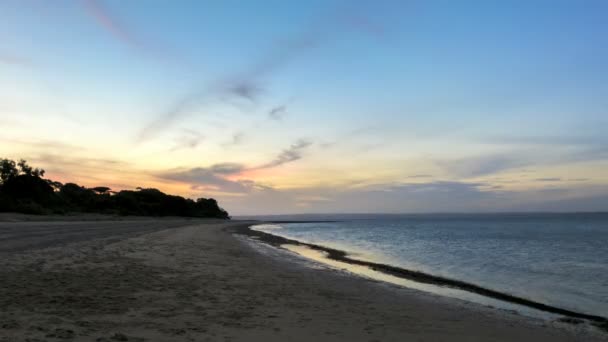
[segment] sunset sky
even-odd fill
[[[382,1],[278,0],[244,1],[0,0],[0,157],[26,160],[47,170],[48,178],[90,186],[108,185],[115,190],[149,187],[189,197],[215,197],[232,215],[298,213],[547,211],[608,210],[608,1]]]

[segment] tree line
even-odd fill
[[[229,215],[224,209],[220,208],[216,200],[212,198],[201,198],[194,200],[166,194],[157,189],[149,188],[137,188],[137,190],[125,190],[114,192],[109,187],[101,186],[88,188],[72,183],[64,184],[44,178],[45,170],[31,167],[24,159],[17,162],[7,159],[0,159],[0,212],[14,212],[30,214],[57,214],[80,213],[95,213],[121,215],[207,217],[214,218],[229,219]]]

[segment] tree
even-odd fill
[[[9,196],[14,199],[27,199],[44,204],[49,202],[53,199],[54,192],[53,188],[44,180],[38,177],[31,175],[23,174],[8,179],[2,186],[2,193]]]
[[[98,186],[100,187],[96,187],[89,189],[92,190],[98,194],[102,195],[107,194],[110,192],[111,188],[103,186]]]
[[[60,191],[63,186],[62,182],[54,181],[47,179],[47,183],[52,187],[55,192],[56,192]]]
[[[8,159],[0,159],[0,211],[8,211],[35,214],[46,214],[51,213],[62,214],[72,212],[89,212],[111,214],[158,216],[211,217],[229,219],[228,213],[218,206],[217,200],[201,198],[196,201],[179,196],[168,195],[157,189],[137,187],[137,191],[125,190],[113,193],[109,187],[102,186],[87,188],[74,183],[63,184],[44,178],[44,170],[29,166],[25,160],[21,160],[17,163]]]
[[[74,183],[65,183],[61,188],[59,192],[59,196],[67,203],[72,207],[76,207],[80,209],[85,209],[94,199],[96,195],[93,190],[87,189]]]
[[[41,178],[44,176],[45,172],[43,169],[33,168],[27,164],[27,162],[23,159],[16,163],[14,161],[7,159],[0,159],[0,178],[1,184],[6,183],[10,179],[22,175],[31,176]]]
[[[7,159],[0,159],[0,184],[4,184],[8,179],[15,177],[19,174],[19,172],[14,161]]]
[[[26,160],[21,159],[17,164],[20,170],[20,174],[37,177],[41,178],[45,175],[45,170],[37,168],[33,168],[27,164]]]

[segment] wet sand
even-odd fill
[[[231,229],[244,226],[244,222],[159,220],[113,222],[30,223],[21,236],[17,227],[23,223],[2,222],[0,228],[0,341],[284,341],[580,341],[607,340],[605,334],[577,325],[531,319],[514,314],[357,277],[323,267],[313,267],[292,254],[232,234]]]
[[[234,230],[238,233],[279,248],[285,248],[291,250],[295,247],[303,247],[308,250],[320,252],[320,256],[311,258],[322,262],[330,260],[339,262],[341,268],[348,268],[354,266],[358,266],[387,275],[424,284],[428,284],[465,291],[501,301],[535,309],[544,312],[563,316],[563,320],[581,323],[585,320],[601,328],[608,327],[608,321],[605,317],[578,312],[542,303],[529,299],[490,289],[468,282],[434,275],[415,270],[354,258],[344,251],[316,244],[306,243],[272,234],[248,227],[244,227]],[[303,252],[306,254],[311,252]]]

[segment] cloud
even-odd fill
[[[319,144],[320,148],[328,149],[333,148],[345,142],[351,141],[364,138],[372,138],[377,140],[379,138],[384,139],[389,133],[389,127],[368,126],[364,126],[346,132],[337,137],[333,141],[329,141]],[[384,141],[380,142],[376,142],[371,143],[367,143],[361,147],[361,150],[370,150],[384,145],[386,143]]]
[[[223,163],[216,164],[206,168],[199,167],[190,169],[178,169],[157,174],[158,178],[190,184],[192,190],[203,191],[210,191],[232,193],[248,193],[254,190],[262,190],[271,189],[270,186],[260,184],[251,180],[231,180],[225,177],[232,175],[237,175],[246,169],[244,165],[237,163]]]
[[[274,159],[268,163],[262,165],[256,168],[257,169],[273,168],[278,166],[298,160],[302,158],[302,152],[307,148],[312,145],[312,142],[304,139],[300,139],[295,143],[288,148],[284,150]]]
[[[571,151],[570,153],[562,153],[564,154],[558,159],[562,161],[575,162],[601,161],[608,160],[608,143],[605,145],[589,146]]]
[[[172,125],[176,120],[184,115],[189,111],[205,103],[209,103],[220,100],[229,102],[234,99],[245,100],[249,102],[256,102],[259,96],[263,91],[260,85],[249,82],[234,81],[229,79],[221,79],[210,84],[205,88],[199,91],[194,92],[184,97],[173,103],[171,107],[159,117],[144,127],[140,132],[137,138],[137,142],[142,142],[152,139]]]
[[[608,195],[606,192],[601,195],[581,195],[574,197],[558,199],[553,199],[543,198],[532,203],[528,203],[525,205],[516,205],[512,207],[513,211],[524,211],[564,212],[604,212],[608,211]]]
[[[17,56],[6,52],[0,51],[0,63],[17,66],[24,67],[30,67],[32,66],[32,62],[28,59],[24,57],[20,56]]]
[[[357,32],[370,32],[369,25],[361,25],[363,18],[348,22],[344,16],[344,8],[339,8],[311,25],[300,33],[291,36],[275,45],[275,47],[266,52],[263,57],[255,61],[243,70],[219,78],[211,82],[201,89],[196,90],[178,100],[155,120],[143,128],[138,138],[140,142],[150,139],[169,127],[178,119],[204,102],[227,96],[235,96],[253,101],[258,97],[261,87],[259,83],[261,78],[269,76],[292,61],[303,56],[305,52],[335,38],[338,34],[348,30],[356,29]]]
[[[601,132],[605,129],[608,129],[607,125],[598,124],[602,129],[601,131],[595,132],[587,128],[584,129],[585,134],[574,134],[570,133],[562,135],[545,135],[531,136],[527,135],[499,136],[495,136],[482,139],[482,141],[496,144],[513,145],[545,145],[574,146],[604,146],[608,145],[608,138]]]
[[[280,121],[287,115],[286,107],[285,105],[281,105],[273,108],[268,112],[268,115],[271,120]]]
[[[237,215],[258,214],[334,213],[455,213],[533,211],[608,211],[608,188],[598,189],[590,187],[577,187],[570,189],[560,189],[556,188],[535,190],[508,191],[484,182],[435,181],[426,183],[384,184],[376,184],[365,187],[351,188],[321,187],[313,187],[297,189],[276,189],[272,191],[251,193],[249,196],[236,198],[220,198],[225,207],[232,213]]]
[[[196,168],[185,170],[178,170],[162,173],[158,175],[159,178],[191,184],[192,188],[198,190],[208,189],[219,190],[226,192],[247,192],[248,189],[239,182],[232,181],[225,178],[213,171],[213,166],[209,168]]]
[[[173,152],[178,150],[187,148],[192,149],[197,147],[204,138],[204,136],[199,132],[193,130],[185,129],[180,137],[176,141],[176,145],[169,151]]]
[[[137,49],[142,49],[146,46],[130,32],[125,26],[125,25],[109,12],[107,8],[98,0],[83,0],[82,2],[86,11],[96,22],[113,35],[117,39],[130,46]]]
[[[407,176],[407,178],[429,178],[433,177],[432,175],[428,174],[419,174],[415,175]]]
[[[199,192],[215,192],[235,194],[248,194],[254,191],[262,191],[273,190],[272,186],[261,184],[251,180],[245,180],[231,181],[223,180],[215,183],[211,182],[207,182],[203,184],[196,184],[191,186],[190,189]]]
[[[188,169],[176,169],[156,174],[158,178],[190,184],[193,189],[198,190],[209,190],[222,192],[239,193],[247,193],[253,190],[268,190],[273,188],[268,185],[261,184],[252,180],[244,179],[232,180],[227,177],[234,178],[249,170],[255,170],[266,169],[276,167],[298,160],[302,158],[302,151],[313,144],[305,139],[300,139],[293,144],[288,148],[284,150],[271,161],[256,167],[247,167],[243,164],[237,163],[220,163],[212,165],[208,167],[199,167]]]
[[[536,181],[543,182],[555,182],[562,181],[562,179],[561,178],[553,177],[550,177],[546,178],[539,178],[535,179]]]
[[[47,152],[49,151],[63,153],[73,153],[78,151],[82,151],[85,149],[80,146],[54,140],[40,139],[27,140],[25,139],[1,138],[0,137],[0,141],[8,143],[12,145],[20,145],[36,149],[37,152]]]
[[[536,149],[516,150],[504,153],[485,155],[447,160],[435,160],[434,163],[445,170],[449,174],[459,177],[476,177],[489,175],[511,170],[534,166],[535,167],[542,166],[561,165],[571,163],[603,161],[608,160],[608,145],[582,145],[580,146],[560,146],[554,149],[546,148]]]
[[[213,173],[218,174],[226,175],[237,174],[245,170],[246,169],[243,164],[237,163],[219,163],[221,164],[216,164],[210,167],[210,169]]]
[[[262,92],[262,87],[255,83],[242,81],[244,82],[239,82],[228,86],[228,93],[238,97],[246,99],[254,103]]]
[[[459,194],[476,193],[480,192],[480,187],[489,185],[487,183],[473,182],[442,181],[441,181],[434,182],[409,184],[399,184],[391,186],[385,189],[385,191],[402,193],[405,192],[415,194],[418,196],[422,196],[425,194]]]
[[[192,94],[191,96],[185,97],[179,101],[173,104],[173,106],[159,119],[149,124],[142,129],[137,139],[140,142],[150,139],[165,129],[169,125],[172,123],[173,119],[190,107],[198,98],[198,94]]]
[[[133,188],[130,186],[118,186],[118,183],[131,183],[131,185],[145,182],[149,179],[145,173],[140,170],[135,169],[132,164],[118,160],[92,156],[84,151],[75,150],[67,151],[56,150],[58,151],[29,154],[23,154],[19,157],[27,160],[32,165],[44,168],[47,172],[47,176],[51,179],[63,182],[74,182],[86,185],[97,185],[102,184],[110,186],[113,188]]]
[[[133,49],[148,54],[163,58],[166,57],[175,57],[170,55],[172,50],[164,46],[159,47],[156,42],[145,41],[136,35],[128,28],[126,24],[110,11],[107,6],[105,6],[102,0],[80,0],[86,12],[97,24],[119,41]]]
[[[487,210],[502,196],[498,192],[484,190],[486,183],[475,183],[439,181],[420,184],[377,184],[358,188],[314,187],[298,189],[275,190],[271,192],[258,192],[244,198],[224,198],[223,203],[236,214],[263,214],[316,213],[391,213],[477,211]]]
[[[233,134],[230,141],[227,142],[222,144],[222,146],[227,147],[238,145],[242,144],[244,141],[246,136],[244,132],[238,132],[234,134]]]
[[[519,135],[491,137],[482,139],[482,141],[488,143],[518,147],[524,146],[529,149],[531,147],[536,147],[541,151],[535,162],[559,163],[570,162],[582,162],[604,160],[608,160],[608,135],[604,134],[608,128],[608,124],[601,122],[584,125],[580,127],[576,127],[569,132],[562,135],[550,135],[528,136]],[[552,147],[559,150],[556,157],[546,153]]]
[[[531,164],[531,161],[521,156],[502,154],[500,155],[490,155],[464,158],[449,160],[435,161],[435,164],[444,169],[449,173],[461,177],[475,177],[498,173],[504,171],[520,167],[526,166]]]
[[[35,162],[41,162],[47,165],[52,165],[56,168],[70,168],[74,167],[78,168],[96,170],[115,170],[115,168],[124,167],[129,167],[128,163],[118,160],[101,158],[77,156],[69,156],[50,153],[43,153],[30,159]]]

